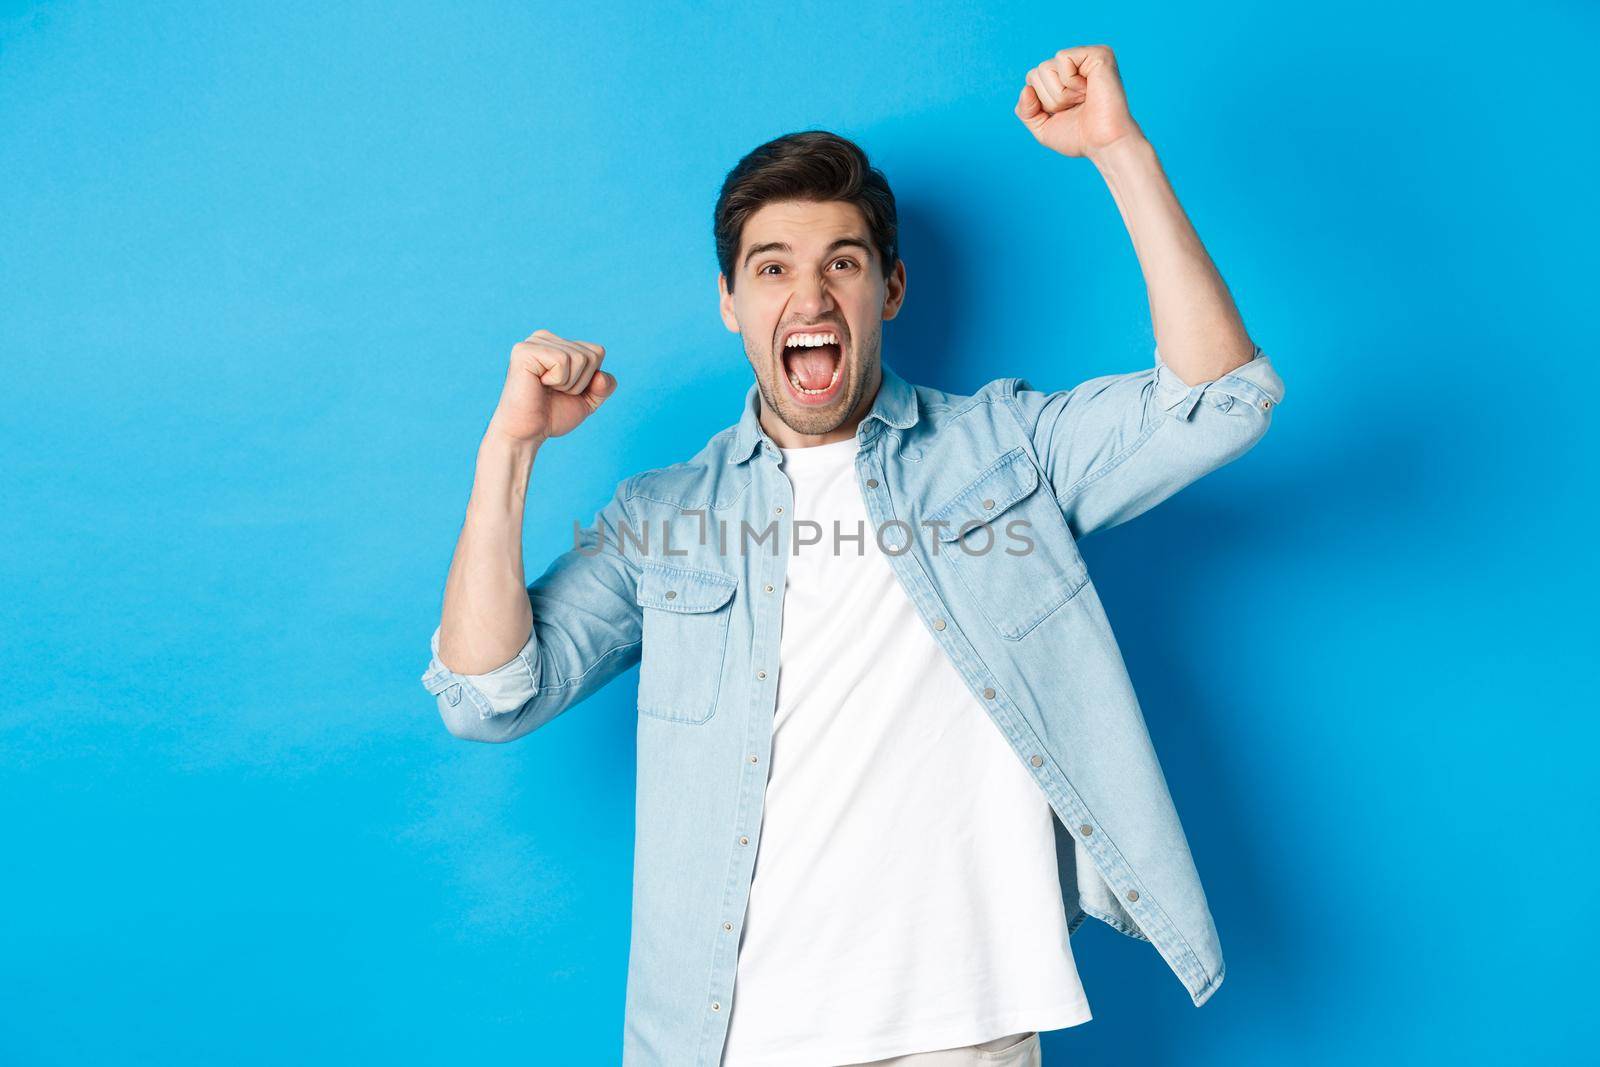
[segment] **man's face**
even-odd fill
[[[730,296],[725,275],[719,274],[722,317],[729,330],[740,333],[764,403],[762,426],[780,447],[802,447],[848,438],[870,406],[880,381],[882,322],[896,315],[906,290],[903,262],[885,279],[863,215],[855,205],[844,202],[781,201],[765,204],[745,222],[735,263],[736,283]]]

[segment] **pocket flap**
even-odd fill
[[[636,594],[638,606],[682,613],[697,613],[715,610],[727,602],[737,587],[737,580],[724,574],[644,560]]]
[[[954,541],[962,534],[964,524],[969,532],[980,523],[989,522],[1032,492],[1038,484],[1038,471],[1024,450],[1020,446],[1004,454],[981,473],[967,486],[925,518],[926,522],[944,521],[947,525],[939,529],[938,538],[945,542]]]

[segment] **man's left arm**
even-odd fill
[[[1153,148],[1131,116],[1113,53],[1103,45],[1064,49],[1029,72],[1014,111],[1038,141],[1060,154],[1090,159],[1102,175],[1130,234],[1146,284],[1156,344],[1154,365],[1147,370],[1092,379],[1072,389],[1045,393],[1019,381],[1009,399],[1032,439],[1077,536],[1130,519],[1206,473],[1242,454],[1264,433],[1284,388],[1269,359],[1247,334],[1234,300],[1176,197]]]

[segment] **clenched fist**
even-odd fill
[[[1077,157],[1092,156],[1124,136],[1142,136],[1142,132],[1131,116],[1115,58],[1109,46],[1095,45],[1064,49],[1028,72],[1014,112],[1039,142],[1064,155]]]
[[[615,390],[617,382],[613,375],[599,369],[606,351],[601,345],[564,339],[542,328],[512,348],[507,378],[489,428],[512,440],[536,444],[571,432]]]

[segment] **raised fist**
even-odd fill
[[[1114,53],[1105,45],[1065,48],[1027,72],[1014,112],[1040,143],[1069,157],[1089,157],[1126,136],[1142,136],[1142,131],[1131,115]]]
[[[615,377],[599,368],[606,352],[601,345],[562,338],[541,328],[513,347],[505,385],[489,427],[509,439],[537,444],[571,432],[614,391],[617,383]]]

